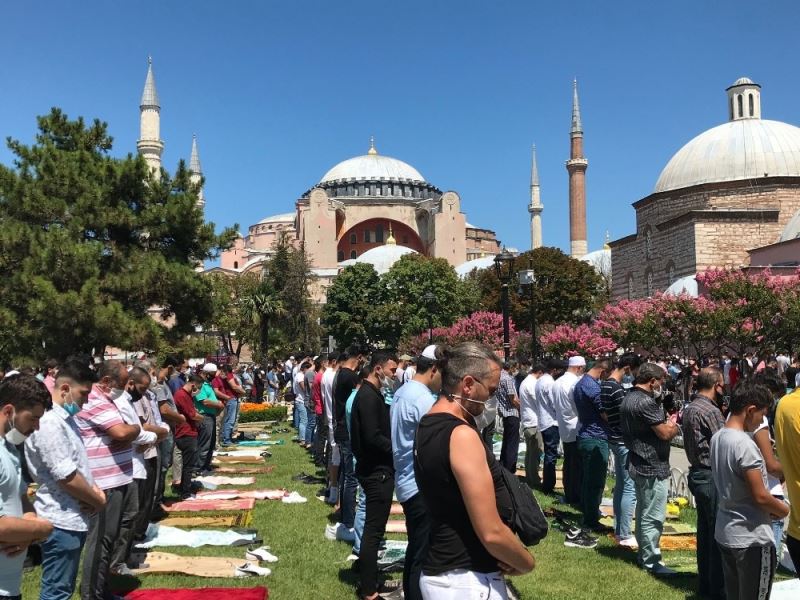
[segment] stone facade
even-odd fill
[[[775,242],[788,221],[800,208],[800,178],[776,177],[748,181],[708,184],[653,194],[635,203],[637,233],[612,243],[613,299],[644,297],[665,289],[678,278],[716,267],[740,267],[749,263],[748,250]]]
[[[483,257],[483,256],[500,254],[500,243],[497,239],[494,231],[476,227],[466,224],[466,238],[465,242],[466,248],[466,259],[467,261]]]

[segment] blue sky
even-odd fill
[[[669,157],[696,134],[726,120],[725,88],[742,75],[761,83],[763,117],[798,124],[797,27],[800,5],[795,2],[480,2],[469,0],[397,2],[330,0],[271,2],[114,2],[87,0],[79,2],[18,2],[4,6],[0,29],[0,134],[31,142],[37,116],[58,105],[71,116],[98,117],[108,122],[118,156],[135,150],[141,95],[148,53],[152,55],[161,104],[165,167],[172,170],[180,158],[189,158],[192,133],[197,133],[206,182],[207,217],[219,226],[238,223],[242,229],[265,216],[293,210],[295,200],[337,162],[366,152],[371,134],[380,152],[409,162],[437,187],[458,191],[469,222],[494,229],[505,244],[526,250],[530,243],[527,210],[531,143],[537,145],[542,190],[544,242],[568,249],[567,171],[572,79],[578,77],[585,138],[589,248],[599,248],[608,229],[614,239],[634,232],[633,202],[649,194]],[[3,145],[0,162],[9,164],[12,156]]]

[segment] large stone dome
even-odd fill
[[[723,124],[706,131],[689,142],[674,155],[662,172],[656,184],[654,192],[668,191],[701,184],[733,181],[780,176],[800,176],[800,128],[782,122],[757,119],[742,119]]]
[[[372,142],[368,154],[354,157],[341,162],[329,170],[320,180],[320,184],[331,182],[347,180],[376,180],[425,182],[424,177],[413,167],[405,162],[395,158],[378,154]]]

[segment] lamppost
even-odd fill
[[[509,284],[513,274],[514,260],[514,256],[503,247],[502,252],[494,258],[494,263],[497,276],[501,283],[502,296],[501,301],[502,305],[503,323],[503,344],[504,360],[507,362],[510,358],[509,312]]]
[[[427,308],[428,318],[429,340],[429,344],[432,344],[432,332],[433,326],[432,322],[433,312],[435,308],[436,301],[436,297],[430,290],[423,295],[423,299],[425,303]]]
[[[519,282],[520,286],[528,285],[530,290],[529,307],[530,311],[531,331],[532,338],[531,343],[531,360],[533,364],[538,358],[538,343],[536,329],[535,285],[536,281],[535,272],[533,268],[533,260],[529,259],[529,269],[519,271]]]

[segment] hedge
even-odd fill
[[[286,419],[287,413],[287,407],[283,406],[275,406],[258,410],[240,411],[238,422],[242,423],[268,421],[281,421]]]

